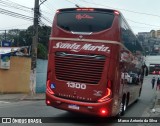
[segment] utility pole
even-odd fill
[[[31,94],[34,94],[35,93],[36,79],[36,68],[37,52],[38,36],[38,26],[39,20],[38,22],[39,18],[39,0],[35,0],[34,13],[33,28],[34,31],[33,32],[34,35],[33,36],[32,44],[31,57],[31,69],[30,80]]]
[[[46,1],[48,0],[40,0],[41,3],[39,5],[39,0],[35,0],[34,13],[33,28],[34,31],[33,32],[32,46],[31,55],[31,70],[30,79],[30,83],[31,93],[32,95],[35,94],[36,80],[36,67],[37,53],[38,37],[38,30],[39,18],[40,14],[39,10],[40,6],[41,5]]]

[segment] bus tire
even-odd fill
[[[124,115],[127,107],[127,102],[125,97],[123,97],[120,107],[120,110],[119,115],[122,116]]]
[[[141,95],[141,90],[143,89],[140,88],[139,94],[139,98]]]

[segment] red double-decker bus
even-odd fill
[[[115,116],[119,114],[123,115],[127,107],[136,100],[138,99],[141,93],[145,65],[144,67],[143,63],[142,48],[126,21],[120,12],[116,10],[93,8],[71,8],[67,9],[62,9],[58,10],[54,18],[49,47],[46,93],[46,105],[69,111],[101,116]]]

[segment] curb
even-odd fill
[[[1,97],[0,96],[0,101],[22,101],[27,100],[25,101],[29,100],[27,101],[31,100],[33,101],[34,100],[45,100],[45,93],[43,94],[32,94],[34,95],[30,94],[4,94],[0,95]]]

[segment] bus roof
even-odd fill
[[[98,11],[107,12],[111,12],[112,13],[116,11],[120,13],[118,14],[121,14],[120,11],[112,9],[98,8],[64,8],[57,10],[61,12],[70,11]]]

